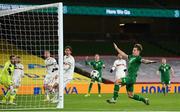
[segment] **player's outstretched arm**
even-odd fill
[[[89,57],[87,55],[85,58],[85,65],[89,65],[90,67],[91,63],[92,62],[88,61],[89,59]]]
[[[115,43],[113,43],[114,47],[119,54],[123,56],[122,57],[125,59],[128,59],[128,55],[126,53],[119,49]]]
[[[160,72],[158,71],[155,72],[157,73],[155,74],[160,75]]]
[[[145,64],[158,63],[155,61],[146,59],[142,59],[141,62]]]
[[[174,72],[174,70],[171,66],[171,76],[174,77],[175,77]]]

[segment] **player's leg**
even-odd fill
[[[88,93],[84,96],[86,97],[90,96],[90,94],[93,84],[95,81],[95,79],[91,79],[91,81],[88,88]]]
[[[126,83],[122,81],[127,80],[124,78],[121,79],[119,79],[115,81],[114,88],[113,96],[111,100],[107,100],[107,102],[111,104],[112,103],[116,103],[117,101],[118,96],[120,88],[121,87]]]
[[[12,85],[13,89],[12,87],[12,93],[10,97],[10,101],[9,102],[13,104],[14,102],[14,100],[16,96],[17,92],[21,82],[21,76],[17,76],[13,78],[13,87]]]
[[[170,80],[166,80],[165,83],[165,89],[166,87],[165,91],[165,95],[167,95],[168,94],[168,88],[170,88]],[[166,93],[167,93],[167,94],[166,94]]]
[[[164,82],[162,82],[162,91],[165,97],[166,93],[166,86]]]
[[[145,98],[136,94],[133,93],[134,88],[133,85],[135,84],[127,84],[126,87],[128,97],[137,101],[141,101],[147,105],[149,105],[149,99],[147,98]]]
[[[7,101],[7,96],[6,96],[9,90],[9,85],[7,83],[7,76],[3,75],[1,75],[0,80],[1,85],[5,86],[4,87],[4,93],[2,97],[2,101],[0,103],[6,103]]]
[[[7,77],[7,79],[4,84],[4,86],[7,90],[6,94],[3,96],[2,103],[7,103],[14,104],[14,102],[13,102],[15,98],[15,95],[17,94],[15,94],[17,90],[17,88],[16,90],[13,86],[13,82],[10,77]]]
[[[170,84],[167,84],[166,87],[167,88],[170,88]],[[167,95],[168,93],[168,89],[166,91]]]
[[[15,86],[10,86],[10,91],[9,104],[15,104],[14,101],[14,100],[16,96],[17,91],[17,87]]]
[[[101,88],[102,78],[100,76],[97,80],[98,82],[98,96],[101,97]]]
[[[116,80],[114,84],[114,90],[113,99],[116,100],[117,100],[119,91],[121,86],[125,85],[126,83],[125,79],[126,81],[125,74],[124,75],[121,73],[118,74],[116,74]]]
[[[13,81],[13,85],[9,87],[9,91],[8,91],[10,95],[9,98],[9,104],[15,104],[14,101],[15,98],[18,90],[18,88],[20,85],[20,77],[16,77]],[[7,94],[8,94],[8,93],[7,92]]]
[[[50,85],[50,93],[53,94],[53,97],[50,100],[52,103],[57,103],[58,102],[58,95],[59,95],[59,76],[58,75],[54,75],[54,77],[52,78],[51,83],[49,84]],[[69,82],[66,82],[66,78],[65,77],[64,86],[66,86],[66,84]],[[58,73],[55,73],[55,74],[58,74]],[[66,83],[65,82],[66,82]]]
[[[44,101],[50,101],[49,92],[50,94],[49,90],[50,88],[48,84],[50,83],[50,76],[49,78],[46,74],[44,81],[44,85],[43,88],[44,86],[45,97]]]
[[[10,92],[9,91],[9,86],[4,83],[1,84],[5,87],[3,88],[5,88],[4,93],[2,97],[2,101],[0,103],[4,103],[2,104],[7,103],[7,100],[8,102]]]
[[[51,91],[54,95],[52,99],[50,99],[51,103],[58,103],[59,99],[58,101],[59,89],[59,83],[55,82],[52,87],[52,91]]]

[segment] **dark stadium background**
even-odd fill
[[[126,0],[127,1],[122,0],[116,1],[117,0],[112,0],[80,1],[81,0],[71,1],[66,0],[61,2],[66,6],[87,6],[106,7],[133,8],[147,8],[151,10],[154,9],[161,9],[166,11],[169,9],[173,10],[173,17],[166,17],[167,12],[160,13],[165,17],[157,17],[159,14],[151,12],[156,17],[145,17],[142,13],[141,17],[135,16],[119,16],[103,15],[73,14],[63,14],[64,20],[63,19],[64,30],[64,46],[68,45],[72,46],[76,62],[76,67],[75,72],[79,73],[86,76],[90,77],[91,69],[84,64],[85,56],[93,56],[96,52],[103,56],[102,58],[105,62],[107,66],[103,74],[104,83],[112,83],[114,79],[114,75],[110,75],[109,71],[115,59],[116,52],[113,47],[113,42],[117,43],[120,48],[128,54],[131,54],[133,45],[136,43],[139,43],[143,45],[142,57],[149,57],[156,60],[159,63],[148,66],[142,66],[140,70],[139,76],[137,82],[159,83],[160,79],[155,73],[157,70],[160,63],[160,57],[168,57],[168,62],[172,65],[175,70],[175,73],[177,77],[172,79],[172,83],[179,83],[180,76],[179,67],[180,45],[179,47],[180,39],[180,17],[174,17],[174,11],[180,9],[180,1],[172,0],[174,1],[166,0],[166,2],[159,0],[140,0],[136,1]],[[26,50],[30,53],[38,56],[43,57],[43,51],[49,49],[52,53],[55,58],[58,58],[57,51],[58,47],[57,40],[57,36],[50,37],[49,35],[57,35],[57,30],[52,31],[51,29],[57,29],[57,21],[51,21],[51,19],[57,19],[55,15],[54,18],[44,18],[50,20],[48,24],[54,24],[50,27],[46,26],[40,27],[29,27],[30,22],[28,21],[22,22],[24,21],[11,21],[15,26],[10,26],[7,24],[1,25],[2,29],[1,31],[6,34],[11,34],[10,36],[6,36],[7,39],[12,40],[8,43],[14,44],[20,49]],[[1,3],[29,5],[46,4],[60,1],[21,1],[15,1],[13,2],[8,0]],[[25,39],[22,41],[15,41],[19,39],[18,34],[22,37],[19,38]],[[29,31],[23,33],[20,29],[26,29]],[[31,45],[25,47],[17,46],[22,44],[25,45]],[[13,30],[2,30],[5,29],[16,29],[14,33]],[[19,24],[27,24],[19,27],[18,23]],[[54,45],[49,45],[49,42],[54,43]],[[31,18],[34,19],[42,19],[36,16],[38,18]],[[1,21],[2,23],[6,23],[6,21]],[[35,29],[30,31],[27,29]],[[50,41],[46,39],[51,38]],[[94,57],[90,57],[91,60]],[[25,15],[27,13],[22,13]],[[37,40],[39,41],[32,41]]]
[[[125,17],[107,16],[103,16],[69,15],[64,15],[64,33],[65,45],[71,45],[74,49],[73,48],[74,55],[78,56],[87,55],[91,55],[95,53],[99,53],[103,55],[111,55],[115,53],[113,49],[112,42],[116,42],[120,45],[122,49],[129,53],[131,52],[131,48],[134,43],[141,43],[144,48],[143,56],[161,56],[170,57],[168,56],[178,57],[180,54],[180,45],[179,47],[180,39],[180,18],[162,18],[140,17]],[[180,8],[180,1],[176,0],[139,0],[137,1],[127,0],[74,0],[76,1],[69,0],[63,0],[64,5],[68,5],[91,6],[103,6],[116,7],[147,8],[170,9]],[[14,0],[13,2],[10,0],[2,0],[1,3],[39,4],[45,4],[47,3],[58,2],[58,0]],[[126,24],[123,26],[119,26],[119,24]],[[78,49],[81,48],[81,50]]]

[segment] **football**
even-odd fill
[[[99,76],[99,72],[97,70],[93,70],[90,74],[91,78],[98,78]]]

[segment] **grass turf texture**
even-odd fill
[[[108,104],[107,105],[106,100],[111,98],[112,96],[112,94],[102,94],[102,97],[99,98],[97,94],[91,94],[91,96],[89,97],[84,97],[84,95],[65,95],[65,109],[62,110],[67,111],[158,111],[156,110],[161,111],[180,111],[180,94],[168,94],[167,96],[163,96],[163,94],[139,94],[150,99],[150,105],[148,106],[141,102],[135,101],[128,98],[126,94],[120,94],[118,101],[116,104]],[[6,105],[0,105],[0,109],[4,108],[5,106],[9,109],[14,109],[23,108],[21,107],[27,108],[31,106],[34,107],[39,106],[42,108],[46,108],[50,107],[51,108],[57,106],[54,104],[52,104],[45,102],[42,101],[44,97],[41,95],[34,96],[30,95],[32,96],[18,96],[17,101],[16,99],[17,105],[18,106]],[[51,109],[46,109],[43,111],[47,111],[51,110]],[[52,110],[56,111],[57,110],[58,112],[58,109],[52,109]],[[38,111],[36,108],[34,111]],[[34,109],[30,109],[31,111]],[[39,110],[44,110],[42,109],[41,109]],[[28,101],[29,103],[26,102]]]

